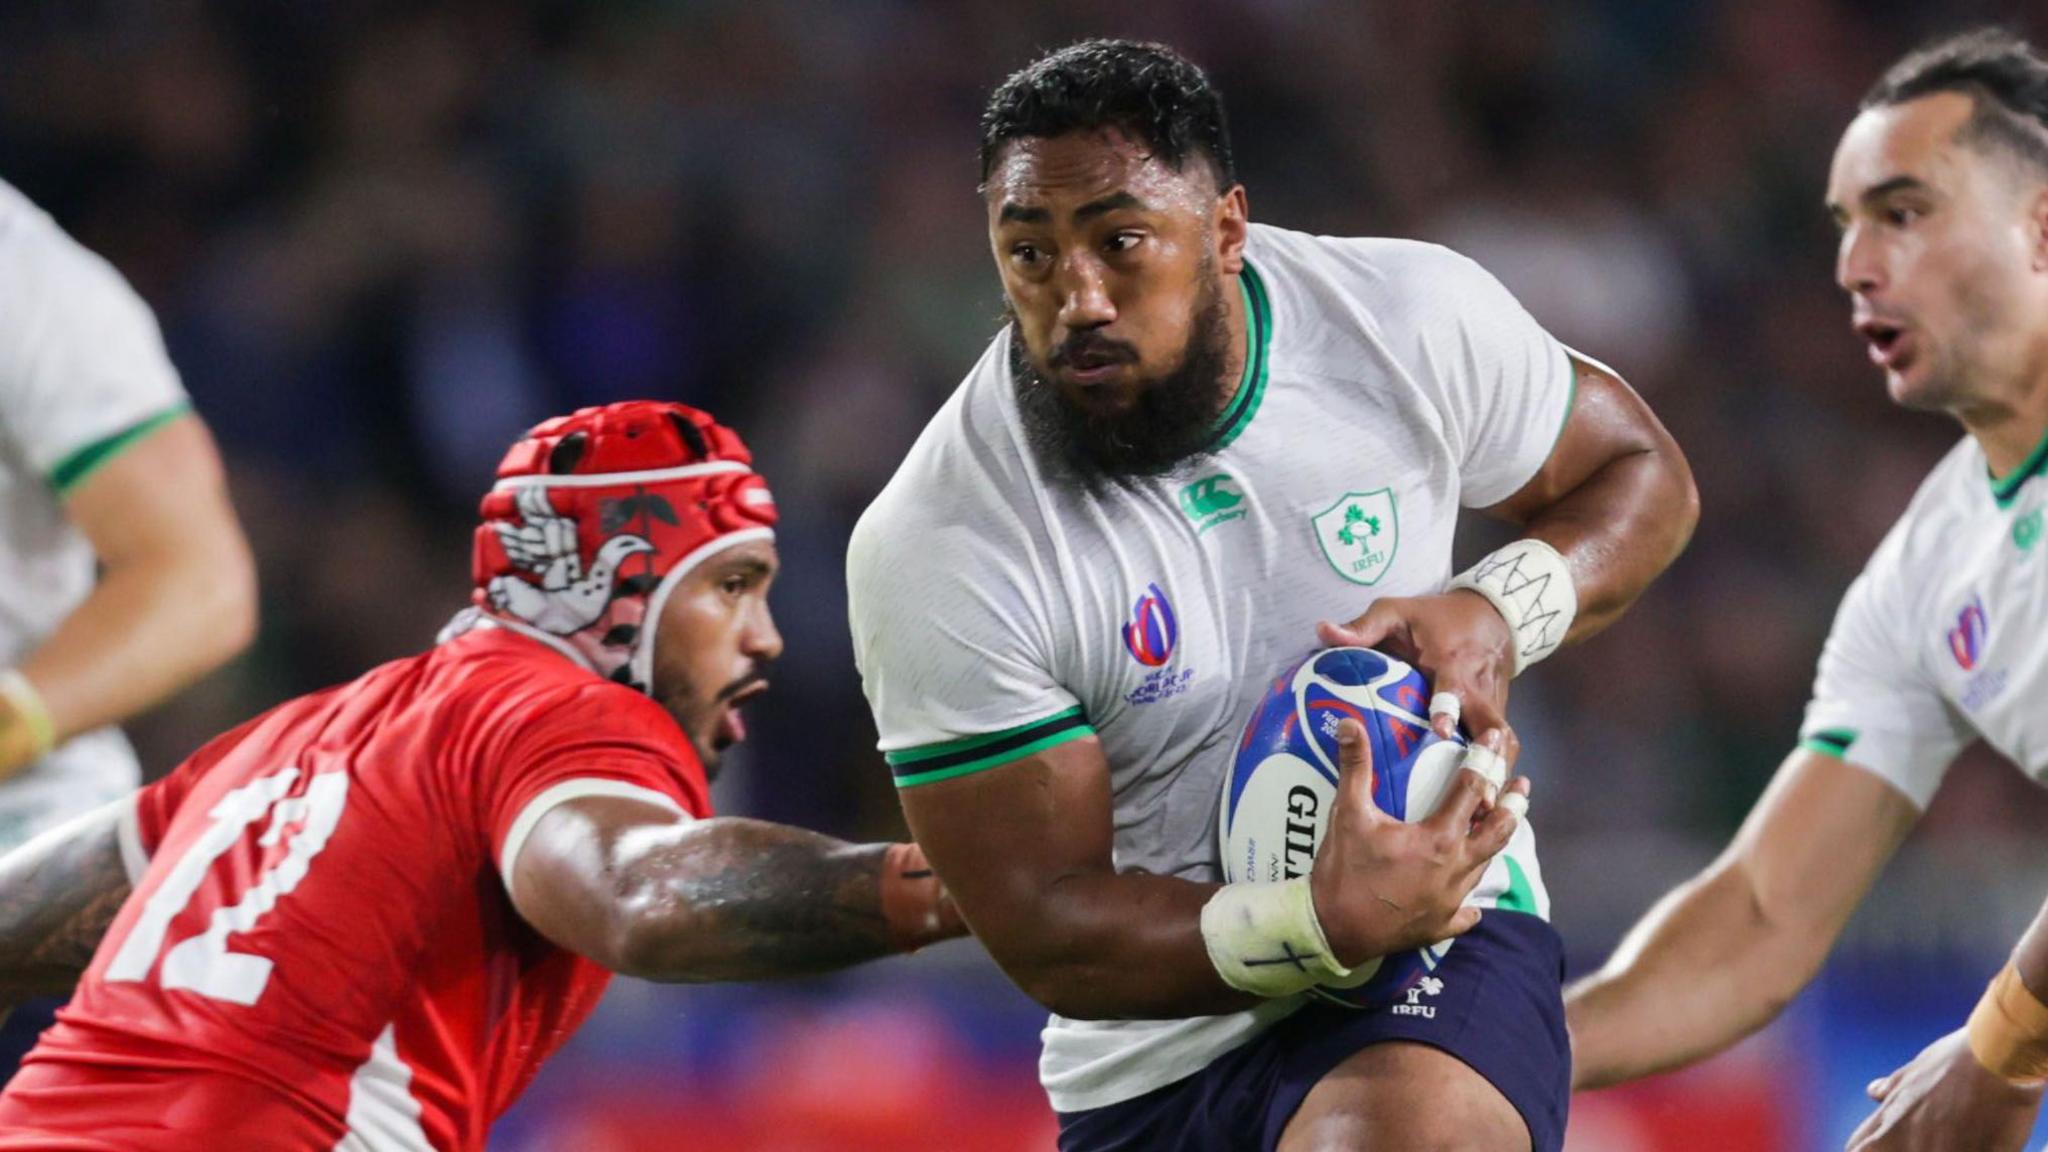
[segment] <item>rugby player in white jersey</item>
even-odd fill
[[[855,650],[911,828],[997,962],[1051,1012],[1041,1078],[1061,1119],[1063,1152],[1456,1147],[1558,1149],[1568,1085],[1558,949],[1527,826],[1477,772],[1429,820],[1402,825],[1371,809],[1364,784],[1370,769],[1354,726],[1345,742],[1344,786],[1312,877],[1219,886],[1217,795],[1240,727],[1275,674],[1318,643],[1377,644],[1414,659],[1484,745],[1513,753],[1503,716],[1509,678],[1560,644],[1610,622],[1677,555],[1696,517],[1683,457],[1621,381],[1549,338],[1492,277],[1456,253],[1403,240],[1321,238],[1249,223],[1218,97],[1193,64],[1157,44],[1081,43],[1040,58],[992,96],[982,126],[984,190],[994,255],[1013,316],[857,527],[848,558]],[[1304,1006],[1306,988],[1341,978],[1354,964],[1463,932],[1410,1014]],[[1462,507],[1521,525],[1526,534],[1452,583],[1452,534]]]
[[[18,190],[0,181],[0,852],[137,788],[141,775],[133,752],[115,725],[151,706],[237,654],[253,636],[256,613],[254,568],[225,490],[220,460],[203,425],[192,412],[149,309],[110,265],[78,244]],[[49,1016],[31,1008],[0,1030],[0,1080]]]
[[[2048,57],[2006,33],[1982,30],[1935,43],[1900,60],[1867,95],[1834,154],[1826,201],[1842,231],[1836,277],[1852,299],[1852,323],[1882,370],[1893,402],[1955,416],[1967,434],[1934,470],[1846,594],[1823,652],[1801,739],[1727,851],[1701,875],[1667,896],[1628,936],[1603,971],[1572,989],[1569,1006],[1579,1087],[1599,1087],[1705,1058],[1766,1023],[1814,976],[1858,902],[1920,815],[1956,754],[1978,736],[2040,781],[2048,770],[2048,545],[2042,541],[2048,465]],[[2032,1128],[2048,1061],[2048,912],[2026,932],[1969,1022],[1869,1089],[1879,1106],[1850,1142],[1856,1150],[2019,1150]]]

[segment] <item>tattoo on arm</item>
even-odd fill
[[[91,813],[0,858],[0,1002],[68,991],[89,964],[100,941],[131,890],[118,843],[119,804]]]
[[[631,865],[639,874],[631,910],[652,916],[653,946],[637,966],[650,978],[677,980],[769,979],[805,975],[838,968],[895,952],[881,902],[881,875],[886,844],[855,845],[803,829],[746,819],[724,818],[691,825],[666,842],[649,848]]]

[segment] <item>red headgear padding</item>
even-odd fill
[[[705,556],[746,540],[771,539],[777,516],[773,499],[739,436],[701,411],[671,402],[633,401],[586,409],[538,424],[510,449],[498,468],[498,481],[484,499],[473,551],[474,602],[496,621],[565,647],[602,675],[645,691],[651,683],[653,640],[662,607],[673,585]]]

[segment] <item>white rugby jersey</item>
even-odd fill
[[[1820,659],[1814,694],[1802,726],[1802,746],[1858,764],[1896,786],[1924,809],[1956,755],[1977,734],[2035,779],[2048,784],[2048,559],[2042,523],[2048,499],[2048,439],[2011,475],[1995,481],[1977,440],[1966,436],[1934,469],[1844,596]]]
[[[188,410],[186,398],[150,310],[109,264],[77,243],[18,190],[0,181],[0,668],[18,663],[88,596],[95,581],[95,559],[89,543],[64,515],[64,496],[124,448]],[[0,851],[42,829],[130,790],[140,782],[133,753],[118,730],[110,728],[76,736],[0,788]]]
[[[1442,247],[1400,240],[1324,238],[1253,225],[1242,278],[1251,335],[1244,376],[1206,454],[1171,476],[1091,492],[1041,469],[1020,428],[1004,331],[936,416],[855,530],[848,561],[854,647],[886,755],[902,788],[984,771],[1070,739],[1098,735],[1112,774],[1115,866],[1204,882],[1221,879],[1216,809],[1237,734],[1275,674],[1316,646],[1315,622],[1356,617],[1378,597],[1437,593],[1448,583],[1457,510],[1499,503],[1531,479],[1550,453],[1570,410],[1576,372],[1567,353],[1482,268]],[[1278,1000],[1249,1013],[1175,1021],[1049,1021],[1040,1073],[1056,1110],[1072,1112],[1128,1099],[1186,1076],[1299,1006]],[[1548,914],[1527,822],[1475,892],[1475,902]]]

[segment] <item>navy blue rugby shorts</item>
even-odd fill
[[[1408,1040],[1441,1049],[1479,1072],[1516,1107],[1528,1127],[1535,1152],[1558,1152],[1562,1147],[1570,1089],[1570,1052],[1562,1001],[1563,955],[1561,941],[1549,923],[1528,914],[1489,910],[1475,928],[1459,939],[1433,974],[1439,990],[1411,988],[1396,1005],[1367,1011],[1316,1001],[1191,1076],[1144,1095],[1097,1109],[1059,1115],[1061,1152],[1273,1152],[1286,1126],[1313,1087],[1343,1061],[1373,1044]]]

